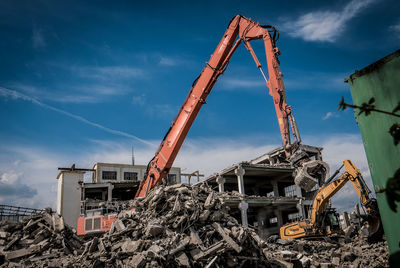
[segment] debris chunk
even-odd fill
[[[215,222],[212,225],[220,234],[225,241],[238,253],[240,253],[242,249],[223,229],[220,224],[219,224]]]
[[[175,258],[176,262],[181,266],[186,267],[190,267],[189,259],[185,253],[184,252],[180,252]]]

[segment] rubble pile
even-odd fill
[[[35,263],[46,262],[51,259],[54,263],[54,267],[59,266],[57,259],[64,258],[71,256],[77,255],[83,251],[83,240],[74,234],[74,233],[68,226],[64,225],[64,219],[57,214],[51,211],[51,209],[47,209],[43,212],[23,219],[19,222],[1,222],[0,227],[0,265],[7,266],[17,262],[22,266],[36,266]],[[6,261],[11,263],[3,264]]]
[[[229,208],[223,204],[226,195],[215,192],[205,184],[193,186],[176,185],[168,186],[161,186],[155,189],[144,199],[131,201],[130,205],[135,210],[125,210],[119,214],[110,231],[100,236],[91,238],[85,241],[75,236],[68,226],[64,226],[62,218],[48,211],[17,223],[0,223],[0,255],[3,266],[46,267],[340,267],[388,267],[388,254],[386,242],[369,244],[360,236],[344,242],[309,240],[283,240],[276,236],[269,237],[266,241],[261,239],[252,228],[243,228],[236,219],[229,215]]]
[[[176,185],[156,188],[144,200],[136,200],[131,203],[135,211],[130,210],[120,213],[109,233],[101,238],[93,240],[87,247],[94,249],[92,254],[85,254],[85,260],[91,263],[100,262],[104,265],[125,265],[135,267],[142,267],[146,266],[155,267],[203,267],[217,264],[223,267],[235,267],[239,266],[254,267],[270,267],[270,262],[265,257],[262,250],[252,236],[257,236],[252,230],[241,227],[237,220],[229,215],[228,207],[223,205],[223,200],[218,198],[218,194],[213,191],[205,184],[195,187]]]
[[[304,239],[292,240],[287,240],[279,239],[277,234],[268,238],[264,245],[265,247],[266,256],[271,259],[280,259],[297,267],[319,267],[323,268],[334,267],[350,267],[354,268],[363,267],[389,267],[389,255],[386,241],[368,244],[366,237],[358,235],[349,240],[340,242],[326,238],[323,240],[308,240]]]

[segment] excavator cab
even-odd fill
[[[335,209],[331,208],[324,211],[324,214],[322,218],[323,222],[322,224],[322,228],[327,235],[328,235],[340,232],[341,230],[339,222],[339,216]]]

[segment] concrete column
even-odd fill
[[[226,181],[224,177],[220,176],[219,175],[216,179],[217,184],[218,182],[219,191],[220,193],[224,192],[224,185],[225,181]]]
[[[239,209],[241,210],[241,214],[242,226],[247,227],[248,227],[248,220],[247,215],[248,203],[245,201],[241,201],[239,204]]]
[[[279,197],[279,193],[278,182],[276,180],[272,180],[271,183],[273,187],[274,197]]]
[[[343,212],[343,218],[345,227],[347,227],[351,225],[350,220],[350,218],[348,212],[344,211],[346,212]]]
[[[84,183],[81,183],[80,185],[81,197],[81,201],[84,201],[86,197],[85,196],[85,192],[84,188],[85,190]]]
[[[110,182],[108,185],[108,196],[107,201],[112,201],[112,191],[114,187]]]
[[[305,214],[304,207],[302,200],[301,198],[298,203],[296,205],[297,211],[298,209],[299,216],[301,219],[305,219],[306,218],[304,214]]]
[[[277,217],[278,223],[279,228],[281,226],[283,226],[283,222],[282,211],[280,210],[276,210],[275,213]]]
[[[236,170],[235,171],[236,176],[237,174],[238,184],[238,188],[239,192],[241,195],[245,195],[244,183],[243,176],[245,174],[245,170],[243,169],[241,165],[240,164]]]
[[[296,196],[298,197],[302,197],[302,191],[300,187],[296,185]]]

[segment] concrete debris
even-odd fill
[[[173,185],[169,186],[160,186],[149,193],[146,198],[132,201],[131,206],[134,210],[124,211],[119,214],[112,231],[84,240],[76,236],[57,214],[47,211],[16,223],[0,222],[0,267],[162,267],[313,267],[388,267],[388,252],[386,242],[370,244],[358,234],[339,241],[303,240],[281,240],[276,234],[263,241],[253,229],[243,227],[229,214],[224,202],[224,196],[214,191],[204,183],[194,186]]]
[[[294,180],[295,184],[301,188],[305,189],[307,191],[311,191],[314,186],[318,184],[319,180],[323,183],[323,182],[328,180],[330,168],[328,164],[320,160],[312,160],[302,164],[302,166],[298,171],[297,169],[297,174]]]
[[[180,252],[176,257],[175,259],[177,262],[179,266],[188,267],[190,267],[190,264],[188,256],[183,252]]]
[[[126,229],[126,228],[122,221],[120,220],[118,220],[113,223],[116,230],[118,231],[122,231]]]
[[[6,221],[0,222],[0,233],[5,235],[1,235],[0,239],[5,246],[0,246],[0,260],[3,262],[1,267],[17,265],[21,266],[32,267],[37,266],[36,263],[46,263],[56,259],[64,259],[63,263],[67,263],[69,258],[71,264],[75,263],[74,256],[83,252],[83,241],[75,235],[73,231],[69,227],[64,225],[63,218],[54,213],[51,210],[47,209],[43,212],[24,219],[19,222],[8,222]]]

